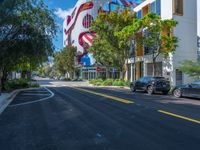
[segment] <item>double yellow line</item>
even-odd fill
[[[135,102],[127,100],[120,98],[108,95],[96,92],[84,89],[80,88],[76,88],[78,87],[74,88],[74,89],[78,89],[77,90],[89,93],[104,97],[109,99],[117,101],[123,103],[128,104],[132,104]]]

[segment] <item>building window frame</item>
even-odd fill
[[[137,13],[137,18],[140,19],[142,18],[142,10],[139,10]]]
[[[156,2],[155,1],[151,3],[150,4],[150,12],[152,13],[156,13]]]
[[[183,16],[184,12],[184,1],[182,0],[173,0],[173,13],[174,15]],[[177,6],[178,5],[180,6]]]
[[[161,0],[156,0],[156,14],[160,16],[161,14]]]

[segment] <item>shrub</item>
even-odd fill
[[[126,85],[126,81],[125,81],[122,79],[116,79],[115,81],[114,79],[113,86],[125,86]]]
[[[35,88],[39,87],[41,86],[37,83],[32,83],[34,84],[30,84],[30,87]]]
[[[103,84],[101,85],[108,86],[112,86],[113,82],[113,80],[111,79],[107,79],[101,83]]]
[[[71,81],[71,78],[64,78],[63,81]]]
[[[94,85],[98,86],[102,85],[103,80],[101,79],[93,79],[89,81],[89,83]]]
[[[13,79],[15,80],[10,80],[6,81],[5,86],[6,87],[4,87],[6,91],[11,91],[17,89],[24,88],[28,88],[29,87],[28,80],[24,79]]]

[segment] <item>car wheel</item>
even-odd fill
[[[180,89],[176,89],[173,91],[173,95],[178,98],[182,97],[182,93]]]
[[[147,89],[147,93],[150,95],[152,95],[154,92],[153,86],[148,86]]]
[[[136,91],[135,86],[131,85],[130,84],[130,89],[133,93],[134,92]]]

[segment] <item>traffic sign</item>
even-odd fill
[[[100,72],[101,70],[100,66],[99,68],[98,66],[96,69],[97,72]]]

